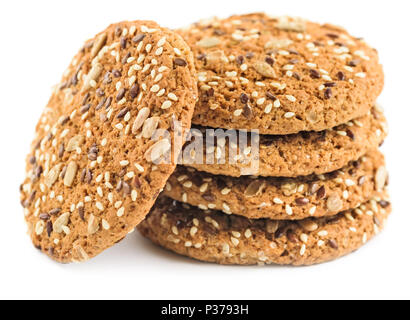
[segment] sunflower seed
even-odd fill
[[[150,109],[146,107],[143,107],[139,112],[133,124],[132,128],[132,132],[133,134],[137,134],[138,130],[141,128],[145,121],[148,117],[150,113]]]
[[[65,226],[68,224],[70,213],[68,212],[64,213],[60,216],[60,217],[56,219],[53,225],[53,230],[57,233],[62,233],[63,231],[63,226]]]
[[[93,215],[91,214],[89,219],[87,231],[89,232],[87,233],[91,235],[95,233],[99,230],[99,222],[97,218]]]
[[[148,149],[145,154],[145,158],[149,161],[153,162],[159,159],[164,155],[171,149],[171,145],[168,139],[163,139],[157,142]]]
[[[78,169],[78,164],[72,161],[68,164],[66,173],[64,179],[64,185],[69,187],[71,186],[73,182]]]
[[[84,140],[84,136],[80,135],[75,135],[77,136],[72,137],[69,141],[66,148],[66,151],[70,152],[74,151],[83,144]]]

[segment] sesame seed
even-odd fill
[[[122,160],[121,162],[120,160],[120,165],[123,166],[127,166],[129,163],[129,161],[127,160]]]
[[[257,105],[261,105],[264,104],[265,100],[265,98],[261,98],[256,101]]]
[[[120,207],[122,208],[118,209],[117,214],[118,217],[120,217],[124,215],[125,209],[124,207]]]
[[[300,236],[300,240],[305,243],[307,243],[308,239],[308,235],[304,233],[303,232]]]
[[[290,95],[286,95],[286,97],[289,101],[294,102],[296,102],[296,98],[294,96]]]
[[[156,93],[160,90],[160,86],[156,84],[152,86],[150,90],[151,92]]]
[[[244,232],[244,236],[248,239],[252,236],[252,233],[250,229],[246,229],[245,234]]]
[[[273,201],[275,204],[283,204],[283,201],[282,200],[278,198],[274,198]]]
[[[355,220],[351,214],[350,213],[346,213],[345,216],[348,220],[354,222]]]
[[[102,219],[102,225],[105,230],[109,230],[110,228],[110,226],[108,222],[104,219]]]
[[[221,194],[224,195],[226,195],[230,193],[231,191],[231,189],[227,188],[225,188],[221,190]]]
[[[131,195],[131,197],[132,201],[136,201],[138,195],[136,190],[132,190]]]
[[[187,175],[182,175],[177,177],[177,181],[181,182],[182,181],[186,180],[188,177]]]
[[[230,251],[230,246],[228,244],[224,243],[222,246],[222,253],[226,255],[228,255]]]
[[[165,45],[167,39],[165,38],[167,37],[163,37],[157,42],[157,46],[160,47],[164,46],[164,43]]]
[[[287,119],[289,119],[295,116],[295,113],[291,112],[286,112],[288,113],[285,113],[284,117]]]
[[[223,203],[222,206],[223,210],[225,213],[229,213],[230,215],[231,211],[231,210],[229,206],[225,203]]]
[[[129,178],[133,178],[135,175],[136,174],[132,171],[128,172],[127,172],[126,176]]]
[[[163,74],[160,73],[155,77],[154,82],[158,83],[156,82],[158,82],[163,78]]]
[[[177,48],[174,48],[174,52],[177,56],[181,56],[182,55],[181,51]]]
[[[190,234],[192,237],[195,236],[196,232],[197,234],[198,228],[194,226],[192,228],[191,226],[190,233]]]
[[[236,231],[233,231],[231,232],[234,237],[239,238],[241,237],[241,234],[240,233]]]
[[[174,235],[179,235],[179,232],[177,227],[176,226],[172,226],[171,230]]]
[[[135,59],[135,57],[129,57],[126,61],[126,63],[130,63],[134,61]]]
[[[157,94],[158,97],[160,97],[164,95],[165,91],[165,89],[161,89]]]
[[[162,48],[164,47],[160,47],[155,51],[155,55],[159,56],[162,55],[164,49]]]
[[[208,183],[205,183],[201,185],[199,190],[200,190],[201,193],[203,193],[207,190],[208,186]]]
[[[238,109],[234,111],[233,115],[236,117],[240,116],[242,114],[242,110],[244,109]]]
[[[95,204],[98,210],[99,209],[100,211],[104,211],[104,207],[101,202],[96,202],[96,204]]]
[[[169,99],[173,101],[178,101],[178,97],[173,93],[169,93],[168,96]]]
[[[279,49],[278,54],[284,56],[288,56],[290,53],[288,51],[284,50],[280,50]]]
[[[350,187],[355,185],[355,182],[350,179],[346,179],[345,182],[346,186]]]
[[[235,237],[231,237],[231,241],[232,243],[235,247],[238,246],[240,241],[236,238]]]
[[[167,109],[171,107],[172,103],[171,101],[167,100],[162,104],[161,109]]]
[[[137,163],[134,163],[134,165],[138,171],[142,173],[143,171],[144,173],[144,167]]]
[[[300,250],[300,255],[303,256],[305,254],[306,250],[306,246],[307,245],[303,244]]]
[[[191,188],[193,184],[192,183],[191,181],[187,181],[183,183],[183,186],[187,188]]]
[[[265,107],[264,111],[267,115],[268,114],[272,111],[273,104],[270,103]]]

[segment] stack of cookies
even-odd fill
[[[28,231],[34,246],[56,261],[67,263],[88,260],[120,241],[138,226],[142,234],[163,247],[196,259],[225,264],[263,264],[267,263],[305,265],[327,261],[351,252],[365,243],[382,228],[390,210],[386,187],[388,178],[383,156],[377,149],[387,135],[385,117],[375,102],[383,87],[383,74],[376,51],[339,27],[317,24],[294,18],[273,18],[263,14],[249,14],[221,20],[214,19],[197,23],[184,30],[172,31],[149,21],[120,22],[112,25],[86,42],[73,59],[55,88],[36,128],[36,134],[27,158],[26,175],[20,189]]]
[[[376,52],[362,40],[351,36],[342,28],[331,25],[321,25],[294,18],[272,18],[260,13],[231,17],[223,20],[213,19],[197,23],[179,32],[193,51],[196,65],[199,96],[194,112],[192,138],[202,140],[201,149],[190,149],[186,144],[182,162],[167,182],[165,190],[146,219],[138,226],[142,234],[157,244],[181,254],[200,260],[225,264],[281,264],[306,265],[328,261],[356,250],[380,231],[390,211],[390,205],[386,191],[388,178],[383,155],[377,150],[387,135],[387,127],[381,108],[375,104],[383,86],[383,72]],[[211,127],[238,133],[248,131],[247,142],[241,147],[238,141],[225,136],[219,137]],[[259,147],[256,154],[250,145],[256,141]],[[204,142],[214,139],[215,145],[210,147]],[[254,140],[251,130],[259,132]]]

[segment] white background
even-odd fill
[[[0,1],[0,110],[1,114],[0,127],[0,200],[0,298],[85,298],[166,299],[213,298],[218,299],[353,298],[410,298],[410,209],[409,159],[410,79],[409,1],[375,1],[345,0],[341,2],[331,1],[267,1],[212,0],[202,1],[145,1],[140,0],[124,1],[117,0],[107,1],[14,1]],[[60,265],[50,260],[34,249],[28,237],[19,200],[18,187],[24,177],[24,160],[29,147],[37,120],[50,95],[52,85],[58,82],[62,73],[83,42],[113,22],[129,19],[152,19],[169,28],[184,26],[199,19],[217,15],[222,17],[243,12],[265,11],[272,14],[301,16],[317,22],[328,22],[345,26],[354,36],[363,36],[370,44],[378,49],[385,68],[386,87],[379,101],[383,104],[392,129],[384,147],[391,175],[391,193],[394,209],[386,230],[358,252],[334,262],[312,267],[296,268],[270,266],[266,267],[227,267],[195,262],[175,255],[155,247],[136,233],[130,235],[123,242],[84,264]]]

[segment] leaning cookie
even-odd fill
[[[354,208],[375,196],[379,196],[388,182],[388,177],[383,155],[378,150],[374,150],[356,161],[352,161],[344,168],[327,174],[293,178],[280,178],[246,177],[236,178],[220,175],[216,176],[185,167],[179,166],[168,181],[164,190],[164,195],[178,201],[198,207],[203,210],[212,209],[223,211],[227,214],[236,214],[252,219],[265,218],[283,220],[298,220],[310,217],[330,216],[342,211]]]
[[[125,237],[146,215],[175,167],[175,160],[179,155],[184,138],[189,129],[197,92],[193,57],[189,48],[179,35],[152,22],[146,21],[116,23],[88,41],[72,61],[52,95],[36,128],[36,135],[27,163],[27,176],[21,187],[21,199],[30,236],[35,246],[59,262],[83,261],[93,257]]]
[[[238,177],[242,175],[277,176],[295,177],[330,172],[341,168],[382,144],[388,133],[388,127],[382,109],[376,105],[367,115],[331,129],[318,132],[305,132],[289,135],[257,135],[253,137],[248,133],[248,141],[242,146],[238,145],[239,131],[234,131],[233,140],[228,131],[213,130],[209,128],[191,128],[190,142],[186,144],[181,159],[181,164],[217,175],[224,175]],[[216,141],[215,145],[208,147],[205,142],[211,138]],[[252,149],[252,138],[259,149]],[[197,144],[197,139],[202,139],[201,144]]]
[[[219,128],[250,129],[259,129],[261,134],[290,134],[302,131],[319,131],[331,128],[364,115],[371,109],[382,89],[384,80],[382,68],[378,61],[378,53],[363,41],[348,34],[344,29],[327,24],[321,25],[296,18],[281,17],[277,19],[261,13],[238,15],[225,19],[213,19],[199,22],[185,29],[179,31],[195,53],[200,99],[196,107],[193,119],[194,124]]]
[[[311,218],[299,221],[251,220],[233,215],[227,215],[217,211],[202,211],[197,208],[165,198],[160,198],[151,212],[138,228],[143,235],[157,244],[179,254],[203,261],[225,264],[251,265],[256,264],[307,265],[320,263],[332,260],[356,250],[368,241],[382,229],[391,210],[386,194],[382,197],[373,199],[355,209],[340,213],[332,217],[315,219]]]

